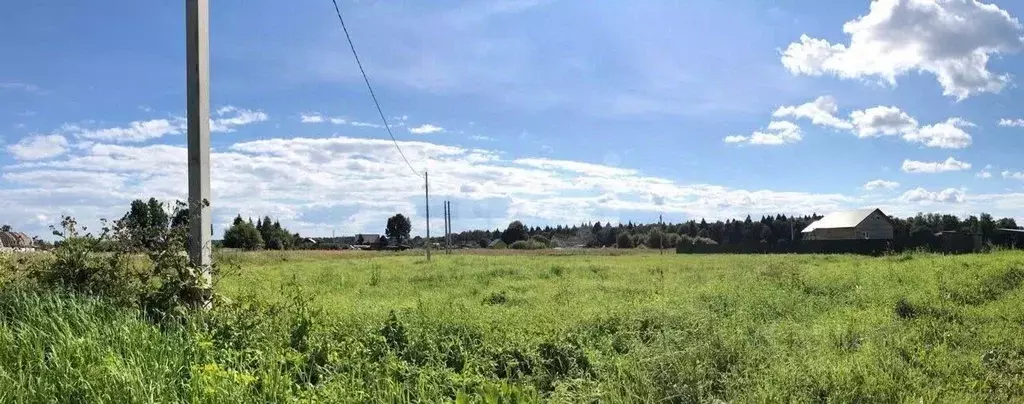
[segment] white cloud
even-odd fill
[[[982,170],[976,174],[976,177],[984,179],[992,178],[992,173],[986,170]]]
[[[939,162],[925,162],[910,160],[904,160],[902,167],[902,171],[909,173],[936,173],[967,170],[971,168],[971,164],[969,163],[959,161],[950,156],[945,161]]]
[[[869,109],[853,111],[850,115],[852,123],[854,127],[854,132],[859,138],[874,137],[884,135],[894,135],[915,130],[918,125],[916,120],[896,107],[888,106],[876,106]]]
[[[34,93],[40,91],[39,87],[33,84],[28,83],[14,82],[0,82],[0,89],[15,90],[19,90]]]
[[[1024,172],[1012,172],[1007,170],[1001,173],[1002,177],[1007,179],[1024,180]]]
[[[320,123],[324,122],[324,117],[321,115],[315,113],[309,114],[304,113],[300,115],[301,123]]]
[[[973,0],[939,1],[914,0],[874,0],[867,14],[843,24],[843,32],[850,37],[848,45],[802,35],[799,42],[791,43],[782,53],[781,62],[793,74],[815,75],[832,74],[845,79],[877,79],[895,86],[897,77],[915,71],[932,73],[943,88],[943,94],[961,99],[983,92],[1000,92],[1010,81],[1009,75],[994,73],[988,70],[988,60],[992,54],[1019,52],[1024,41],[1021,36],[1022,27],[1018,20],[997,6]]]
[[[383,126],[384,125],[372,123],[353,121],[349,124],[356,127],[382,128]]]
[[[268,115],[262,111],[246,109],[241,109],[231,106],[226,106],[218,109],[217,112],[218,118],[211,119],[210,128],[210,132],[234,132],[236,127],[266,121],[269,119]]]
[[[67,152],[68,148],[68,142],[65,137],[58,135],[38,135],[27,137],[15,144],[7,146],[8,151],[16,160],[36,160],[52,158],[59,156]]]
[[[163,137],[169,135],[178,135],[187,132],[187,120],[183,117],[176,117],[172,119],[156,119],[132,122],[126,127],[117,127],[93,129],[85,128],[78,124],[64,124],[61,128],[61,132],[73,135],[79,138],[92,140],[124,143],[131,142],[143,142]],[[217,117],[210,119],[209,127],[211,132],[235,132],[237,127],[268,120],[268,115],[262,111],[238,108],[233,106],[223,106],[214,111]]]
[[[870,181],[863,185],[864,189],[870,191],[874,190],[883,189],[891,190],[897,188],[900,184],[897,182],[878,179],[876,180]]]
[[[999,122],[999,126],[1012,127],[1024,127],[1024,119],[1019,118],[1015,119],[1002,118]]]
[[[904,134],[903,138],[908,141],[914,143],[921,143],[928,147],[948,148],[957,149],[965,148],[972,144],[972,136],[961,128],[966,127],[972,127],[976,125],[960,118],[954,117],[942,122],[931,125],[921,127],[921,128]]]
[[[765,131],[755,131],[749,136],[743,136],[737,135],[727,136],[722,140],[728,143],[745,143],[755,145],[779,145],[798,142],[802,139],[802,134],[798,125],[788,121],[771,121]]]
[[[502,159],[497,151],[401,140],[400,146],[415,167],[430,169],[431,195],[462,202],[460,225],[481,228],[502,227],[515,218],[534,224],[562,224],[602,218],[632,217],[633,212],[656,212],[685,217],[728,218],[760,213],[799,213],[840,209],[852,201],[844,195],[762,190],[753,191],[705,184],[688,184],[643,174],[637,170],[586,162],[543,158]],[[242,142],[219,147],[211,152],[214,221],[218,234],[235,215],[270,215],[301,234],[318,235],[378,231],[387,216],[401,211],[422,224],[422,179],[412,176],[390,140],[334,137],[326,138],[276,138]],[[43,228],[27,221],[41,213],[56,218],[60,213],[73,214],[92,225],[98,217],[120,217],[132,199],[153,196],[163,200],[184,199],[187,155],[184,146],[158,145],[122,145],[98,143],[75,149],[60,160],[22,162],[4,167],[5,182],[11,185],[0,200],[0,221],[35,227],[43,235]],[[606,205],[597,201],[604,195],[613,198]],[[422,231],[416,223],[414,233]]]
[[[442,132],[445,130],[443,128],[430,124],[425,124],[418,127],[413,127],[408,129],[410,133],[417,134],[428,134]]]
[[[468,139],[479,141],[492,141],[496,140],[494,138],[482,135],[473,135],[468,137],[470,138]]]
[[[962,203],[965,199],[964,191],[952,188],[948,188],[940,191],[929,191],[923,188],[918,187],[904,193],[899,199],[904,202],[915,203]]]
[[[851,123],[836,117],[835,114],[838,110],[837,104],[834,97],[826,95],[818,97],[814,101],[803,104],[799,106],[784,106],[780,107],[773,113],[773,117],[789,117],[810,119],[813,124],[831,127],[839,129],[851,129]]]
[[[179,134],[183,132],[184,128],[182,124],[164,119],[155,119],[153,120],[132,122],[126,127],[118,127],[99,129],[85,129],[81,128],[76,125],[65,125],[64,129],[81,138],[100,141],[127,142],[141,142],[158,138],[171,134]]]
[[[348,123],[346,119],[342,117],[337,117],[327,116],[317,113],[300,113],[300,119],[301,123],[320,123],[329,122],[335,125],[340,125]]]

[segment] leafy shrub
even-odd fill
[[[492,305],[499,305],[507,303],[509,299],[507,295],[503,290],[499,292],[495,292],[491,293],[488,297],[484,299],[484,303]]]
[[[665,243],[665,238],[664,234],[661,230],[657,229],[653,229],[647,233],[646,243],[647,247],[652,248],[657,248],[668,247]]]
[[[224,232],[224,246],[230,248],[236,248],[248,250],[254,250],[261,249],[264,245],[264,241],[262,236],[259,231],[251,222],[237,221],[228,229]]]
[[[508,247],[512,249],[523,250],[529,250],[542,249],[546,248],[546,245],[532,240],[521,240],[513,243]]]
[[[696,246],[703,245],[718,245],[718,243],[709,238],[697,236],[698,237],[692,237],[683,233],[680,238],[676,246],[677,253],[691,253],[696,251]]]
[[[622,232],[617,236],[616,241],[616,246],[619,248],[633,248],[634,244],[632,239],[628,232]]]
[[[212,285],[202,269],[192,265],[184,251],[187,235],[185,227],[170,228],[166,227],[155,228],[146,234],[146,243],[139,243],[137,231],[126,226],[125,220],[104,227],[98,237],[89,233],[81,234],[76,219],[66,216],[62,220],[60,229],[51,226],[55,235],[61,239],[52,252],[52,258],[33,263],[28,279],[41,286],[56,288],[74,293],[105,298],[120,305],[140,307],[154,320],[181,314],[189,308],[206,304],[211,297]],[[111,246],[112,250],[107,253],[104,246]]]

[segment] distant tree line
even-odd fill
[[[455,245],[486,247],[494,240],[501,240],[504,245],[512,246],[519,241],[541,243],[550,247],[606,247],[633,248],[643,246],[649,248],[675,248],[679,243],[734,244],[760,243],[775,244],[799,242],[802,238],[801,230],[823,216],[815,214],[807,216],[766,215],[757,220],[749,216],[742,220],[731,220],[709,222],[703,219],[676,223],[622,223],[614,225],[610,223],[582,223],[578,225],[533,227],[527,226],[519,221],[514,221],[505,229],[464,231],[452,235]],[[1013,218],[994,219],[990,214],[984,213],[964,219],[948,214],[920,214],[906,218],[891,217],[895,230],[894,241],[910,247],[932,243],[936,233],[944,231],[960,231],[981,235],[985,243],[1003,245],[1011,243],[1011,236],[994,230],[1000,228],[1019,228]]]
[[[745,244],[760,243],[775,245],[799,242],[802,238],[801,230],[822,216],[813,214],[808,216],[767,215],[755,220],[748,215],[745,219],[708,222],[704,219],[673,223],[612,223],[586,222],[578,225],[531,227],[517,220],[510,223],[505,229],[464,231],[452,234],[452,241],[455,246],[487,247],[499,239],[498,246],[519,249],[560,247],[675,248],[681,244]],[[1008,245],[1017,242],[1013,235],[995,230],[1001,228],[1019,229],[1013,218],[995,219],[989,214],[972,215],[962,219],[952,214],[918,214],[912,217],[902,218],[891,217],[895,230],[894,241],[904,247],[927,246],[934,243],[938,232],[957,231],[980,235],[985,244]],[[320,243],[310,243],[298,233],[292,233],[267,215],[256,220],[244,219],[239,214],[223,233],[222,247],[245,249],[341,248],[339,239],[313,238]],[[188,208],[180,201],[170,210],[154,197],[146,201],[139,199],[133,201],[128,212],[115,223],[125,229],[133,243],[144,249],[153,247],[157,241],[156,236],[165,233],[165,229],[187,228],[188,222]],[[411,221],[401,213],[388,218],[382,239],[401,244],[407,243],[414,247],[423,247],[423,237],[410,238]],[[431,237],[434,243],[443,243],[444,236]]]

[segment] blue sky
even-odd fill
[[[1021,95],[1024,3],[1005,2],[882,0],[873,2],[757,1],[703,2],[474,1],[400,2],[342,0],[340,4],[359,52],[399,141],[417,170],[430,169],[435,212],[444,198],[453,200],[455,229],[504,227],[512,218],[536,225],[591,221],[716,219],[768,213],[808,213],[871,206],[902,216],[919,212],[978,213],[1023,218],[1024,126]],[[184,199],[186,190],[184,148],[184,8],[180,1],[83,4],[68,2],[19,2],[0,17],[0,44],[8,61],[0,65],[1,222],[36,235],[67,213],[87,222],[120,215],[132,198]],[[306,235],[381,231],[387,216],[400,211],[414,217],[414,234],[423,232],[422,182],[405,167],[380,123],[329,1],[212,2],[211,11],[211,95],[214,112],[213,204],[218,230],[235,215],[270,215]]]

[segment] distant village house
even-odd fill
[[[804,240],[843,240],[866,239],[894,240],[895,228],[891,219],[879,209],[861,209],[831,213],[812,223],[801,231]]]

